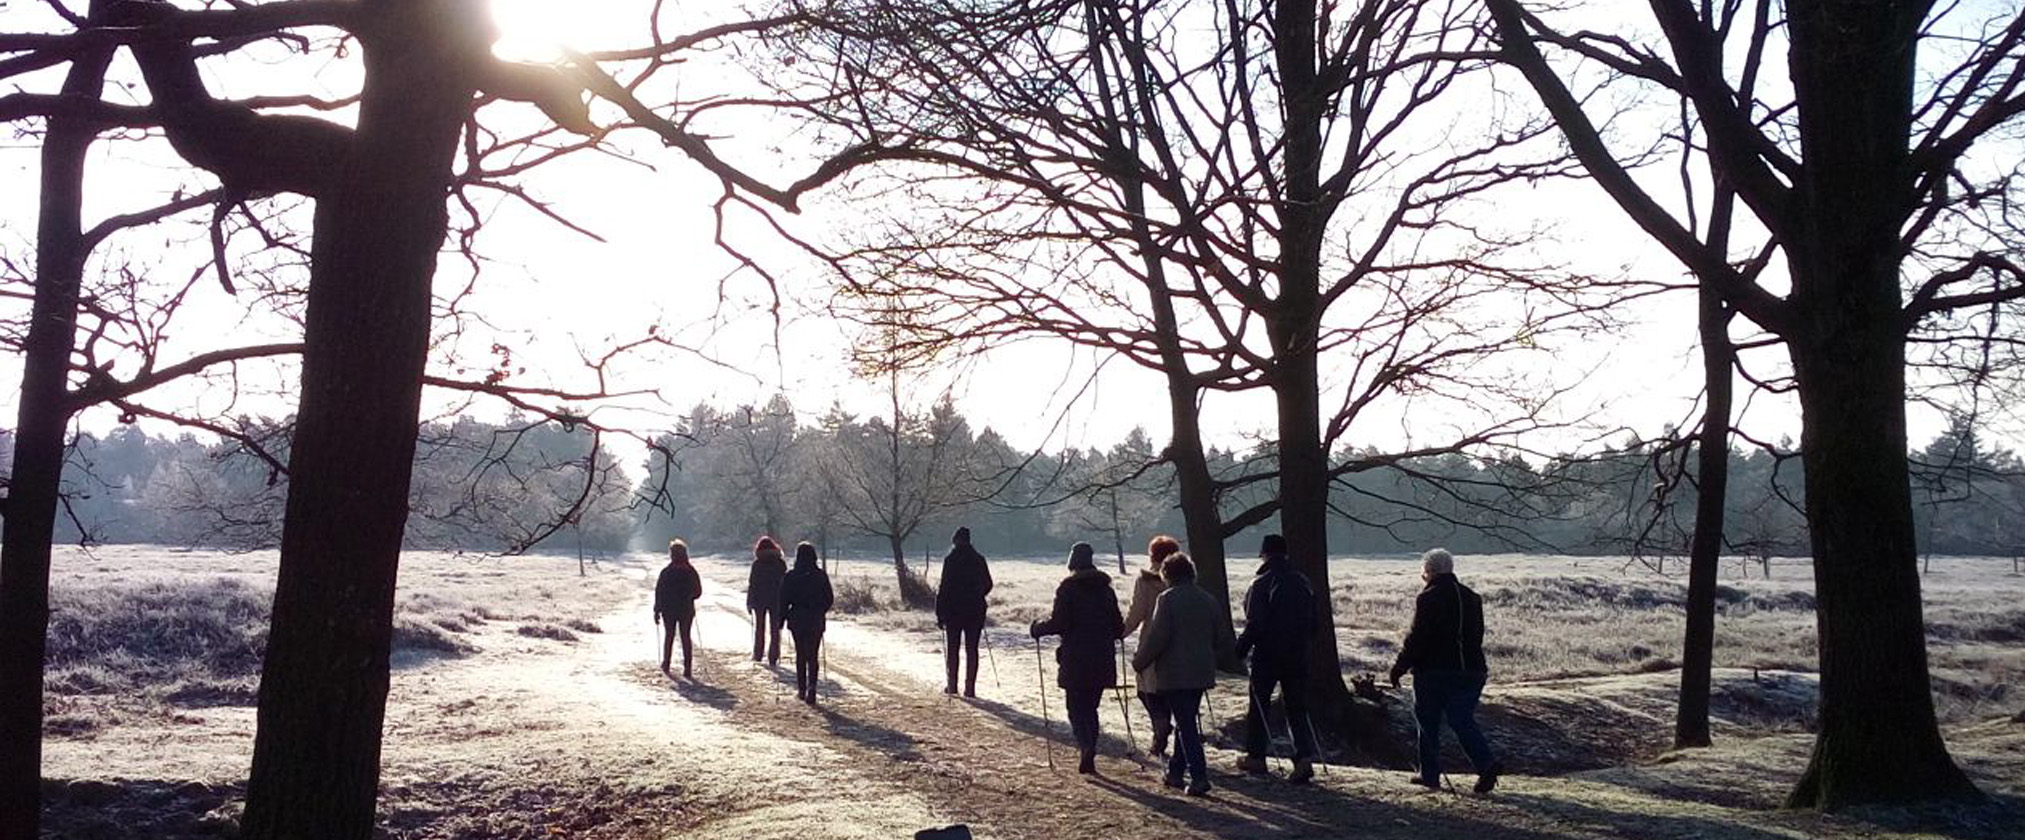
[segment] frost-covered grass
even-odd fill
[[[64,548],[55,557],[46,677],[50,731],[54,734],[85,735],[121,713],[115,708],[247,706],[255,700],[272,596],[275,558],[271,552],[239,555],[120,546],[85,552]],[[461,656],[477,650],[486,627],[521,625],[521,634],[566,640],[600,629],[589,617],[603,614],[636,590],[637,575],[609,570],[579,579],[574,563],[548,558],[479,558],[442,554],[406,555],[392,631],[396,664],[431,656]]]
[[[1460,558],[1462,579],[1486,598],[1487,646],[1495,681],[1502,684],[1657,672],[1678,669],[1685,604],[1684,566],[1670,563],[1666,576],[1617,558],[1528,557],[1519,554]],[[1961,722],[2014,713],[2025,701],[2025,578],[2012,574],[2007,559],[1937,558],[1924,582],[1936,699],[1944,719]],[[1726,564],[1719,591],[1715,665],[1723,668],[1813,672],[1817,653],[1815,598],[1805,560],[1779,560],[1771,580],[1740,577],[1741,564]],[[1413,596],[1421,586],[1414,557],[1337,558],[1331,564],[1331,595],[1345,673],[1384,673],[1410,620]],[[901,610],[889,561],[872,558],[833,560],[841,611],[863,613],[858,620],[895,630],[932,627],[932,615]],[[992,623],[1018,627],[1047,614],[1054,586],[1066,572],[1058,558],[992,558],[997,587],[990,597]],[[1124,605],[1143,557],[1130,558],[1127,574],[1120,576],[1113,561],[1100,562]],[[1257,561],[1233,558],[1230,569],[1232,600],[1240,599]],[[849,579],[854,610],[843,610],[844,581]]]

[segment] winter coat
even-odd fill
[[[1237,636],[1236,647],[1239,657],[1249,653],[1252,674],[1278,676],[1299,676],[1306,673],[1308,652],[1319,614],[1314,591],[1305,576],[1292,568],[1290,560],[1285,555],[1270,555],[1262,564],[1244,599],[1245,629]]]
[[[987,604],[986,596],[992,590],[994,583],[986,558],[968,544],[954,545],[944,559],[936,595],[935,610],[938,623],[948,629],[969,630],[982,629],[985,623]]]
[[[1118,684],[1114,644],[1121,634],[1123,620],[1108,575],[1094,569],[1082,569],[1073,572],[1058,585],[1050,617],[1034,624],[1031,631],[1033,636],[1060,635],[1063,639],[1057,650],[1058,686],[1067,689],[1107,688]]]
[[[1209,592],[1190,580],[1169,588],[1159,595],[1132,661],[1133,667],[1140,673],[1138,691],[1147,694],[1188,689],[1206,689],[1214,686],[1216,668],[1220,655],[1231,648],[1233,639],[1223,623],[1217,620],[1218,605]]]
[[[1488,673],[1483,647],[1484,625],[1481,597],[1451,574],[1440,574],[1432,577],[1416,599],[1412,624],[1391,671],[1394,676],[1425,670],[1459,670],[1474,673]]]
[[[653,610],[656,617],[665,617],[678,620],[688,620],[695,616],[695,603],[701,593],[700,577],[692,564],[671,562],[660,573],[656,582]]]
[[[834,594],[828,575],[812,560],[797,562],[795,568],[789,572],[779,585],[779,599],[776,606],[786,625],[795,633],[822,632],[826,625],[826,614],[834,603]]]
[[[1166,583],[1157,572],[1147,569],[1135,576],[1132,594],[1125,614],[1121,638],[1143,628],[1153,612],[1156,600],[1167,587]]]
[[[780,599],[782,582],[788,570],[780,550],[770,549],[759,553],[752,563],[749,577],[747,607],[749,611],[776,608]]]

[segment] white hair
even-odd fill
[[[1430,575],[1454,573],[1454,557],[1446,548],[1434,548],[1425,552],[1422,557],[1423,572]]]

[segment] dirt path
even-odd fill
[[[381,815],[389,839],[714,837],[789,840],[904,838],[921,828],[963,821],[984,838],[1363,838],[1413,840],[1442,837],[1766,840],[1825,836],[1898,837],[1891,820],[1832,818],[1768,810],[1807,746],[1804,737],[1742,742],[1660,764],[1554,778],[1513,777],[1491,798],[1421,792],[1395,772],[1331,767],[1313,787],[1288,785],[1279,760],[1269,780],[1228,773],[1234,754],[1210,751],[1217,790],[1209,799],[1184,798],[1160,785],[1160,769],[1129,756],[1118,702],[1105,701],[1106,750],[1097,779],[1078,777],[1052,681],[1052,656],[1037,675],[1032,644],[1013,629],[995,629],[978,701],[943,696],[938,634],[895,628],[892,616],[865,622],[833,617],[820,705],[813,709],[793,700],[791,644],[778,669],[750,661],[751,627],[743,608],[743,570],[731,563],[705,562],[706,590],[697,627],[701,658],[696,680],[671,679],[657,671],[658,636],[648,614],[647,568],[628,567],[624,601],[595,600],[607,614],[574,641],[522,636],[508,620],[474,631],[475,655],[406,662],[395,674],[387,724]],[[229,837],[252,736],[252,708],[179,709],[168,720],[129,721],[87,738],[50,740],[47,770],[54,835],[73,839]],[[1993,789],[2018,793],[2025,724],[1991,724],[1978,754],[1966,760]],[[2013,801],[1958,816],[1942,837],[2013,838],[2023,813]],[[1225,719],[1243,713],[1241,694],[1227,687],[1212,695],[1211,710]],[[1144,721],[1131,702],[1135,740],[1144,746]],[[1057,767],[1050,769],[1042,733],[1052,733]]]

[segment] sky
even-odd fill
[[[711,205],[722,189],[697,166],[640,131],[609,137],[606,154],[580,154],[534,171],[519,181],[557,213],[605,240],[587,238],[511,201],[492,199],[479,248],[487,259],[463,309],[484,316],[455,336],[439,329],[437,373],[451,352],[480,369],[501,345],[533,384],[578,388],[590,380],[581,360],[654,330],[684,346],[614,364],[611,382],[621,390],[653,389],[599,415],[604,422],[645,431],[667,428],[692,404],[758,404],[780,390],[810,417],[835,403],[860,414],[880,412],[884,385],[854,377],[845,362],[854,331],[826,314],[828,274],[748,214],[734,218],[726,236],[775,276],[771,284],[719,248]],[[1053,343],[1032,342],[907,379],[908,401],[923,407],[947,391],[976,426],[990,426],[1021,447],[1110,446],[1138,425],[1162,440],[1168,427],[1164,384],[1156,373]],[[1609,430],[1635,429],[1648,436],[1691,417],[1700,379],[1690,295],[1674,294],[1625,309],[1623,331],[1565,346],[1536,363],[1560,380],[1581,379],[1559,410],[1576,427],[1535,442],[1540,451],[1566,450]],[[1537,218],[1557,254],[1600,273],[1675,281],[1681,272],[1594,187],[1580,182],[1541,184],[1506,192],[1488,212]],[[635,41],[636,4],[619,0],[494,0],[504,57],[540,61],[560,46],[590,51]],[[90,164],[87,217],[135,209],[205,180],[181,167],[160,141],[99,143]],[[169,358],[254,340],[290,340],[293,326],[281,319],[244,317],[248,295],[228,296],[214,280],[193,282]],[[335,97],[356,87],[355,71],[342,63],[303,66],[269,51],[206,72],[217,95],[318,90]],[[776,184],[790,181],[810,165],[800,139],[750,114],[709,124],[727,155]],[[33,137],[0,140],[0,250],[18,257],[32,253],[36,167]],[[184,283],[207,255],[202,228],[184,226],[125,237],[117,250],[166,287]],[[290,370],[255,367],[231,390],[186,388],[159,396],[159,402],[278,415],[288,413]],[[1215,445],[1245,447],[1272,429],[1271,403],[1263,394],[1219,396],[1204,407],[1204,429]],[[1445,421],[1433,409],[1401,403],[1381,409],[1356,434],[1359,445],[1398,446]],[[1783,396],[1754,396],[1742,423],[1760,440],[1798,437],[1797,410]],[[854,223],[853,207],[818,197],[800,217],[779,217],[797,233],[819,239]],[[699,95],[733,76],[703,60],[679,70],[686,95]],[[38,4],[15,3],[0,13],[5,29],[55,28]],[[670,32],[704,21],[713,5],[671,3]],[[1911,419],[1915,446],[1942,428],[1939,414],[1916,406]],[[443,260],[438,293],[465,285],[471,273],[460,261]],[[540,118],[529,106],[505,105],[498,125],[531,125]],[[1776,351],[1757,353],[1753,369],[1774,374],[1782,367]],[[18,367],[0,370],[6,396],[18,390]],[[101,429],[115,418],[97,411],[80,422]],[[431,410],[447,411],[458,402],[436,394]],[[115,95],[144,96],[144,88],[128,87]]]

